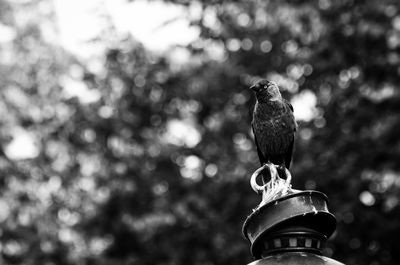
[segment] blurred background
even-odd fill
[[[284,96],[292,101],[299,125],[292,169],[294,187],[298,189],[315,189],[328,194],[331,210],[338,218],[338,226],[324,253],[347,264],[364,264],[377,265],[400,264],[400,177],[400,92],[400,3],[393,0],[349,1],[260,1],[210,1],[38,0],[0,0],[0,148],[0,264],[81,264],[194,264],[246,264],[252,261],[248,243],[241,234],[242,222],[261,199],[249,187],[249,176],[259,165],[250,129],[251,109],[254,99],[247,87],[255,80],[264,76],[278,83]]]

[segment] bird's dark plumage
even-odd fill
[[[288,169],[291,163],[293,148],[295,131],[297,130],[297,124],[294,117],[292,105],[282,97],[276,84],[267,80],[261,80],[251,87],[251,88],[255,93],[257,101],[254,108],[252,126],[258,153],[261,165],[270,162],[276,165],[284,166]]]

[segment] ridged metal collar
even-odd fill
[[[295,193],[282,197],[262,206],[251,214],[246,220],[243,227],[243,233],[247,239],[251,242],[251,251],[254,257],[260,257],[264,248],[265,251],[265,242],[269,243],[271,239],[276,238],[276,232],[288,227],[298,226],[303,228],[296,231],[299,232],[303,229],[316,232],[327,239],[334,231],[336,227],[336,219],[329,211],[327,207],[327,198],[323,193],[315,191],[300,191]],[[294,239],[286,241],[286,237],[281,237],[285,240],[280,244],[288,242],[289,246],[291,242],[293,243]],[[298,245],[303,242],[301,238],[296,241]],[[310,238],[316,238],[316,235]]]

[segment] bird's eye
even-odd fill
[[[269,87],[266,85],[263,87],[266,89]]]

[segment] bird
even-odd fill
[[[249,88],[255,92],[256,101],[253,112],[252,127],[256,147],[261,166],[270,163],[277,165],[279,176],[284,179],[286,175],[286,169],[289,169],[291,163],[294,143],[295,134],[298,126],[295,119],[293,111],[293,106],[286,100],[281,95],[278,85],[274,82],[263,79],[258,81]]]

